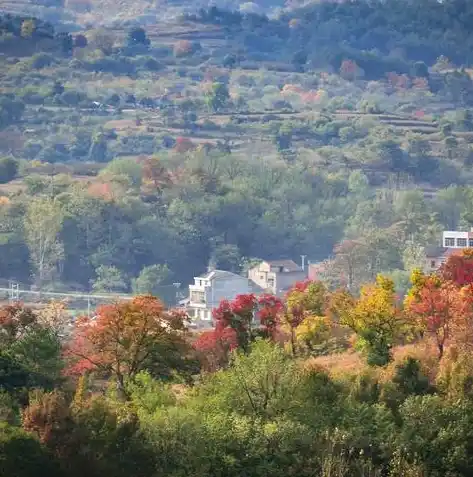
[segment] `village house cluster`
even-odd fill
[[[200,327],[207,327],[212,326],[212,310],[217,307],[223,299],[232,300],[238,295],[252,293],[256,295],[267,293],[282,296],[297,282],[310,278],[312,269],[315,264],[309,263],[307,267],[303,264],[299,265],[292,260],[268,260],[261,262],[249,270],[246,277],[227,271],[210,269],[203,275],[194,278],[194,283],[189,286],[189,296],[181,302],[181,306],[185,307],[195,326]]]

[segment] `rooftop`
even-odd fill
[[[426,258],[437,258],[443,256],[460,255],[462,254],[464,249],[460,248],[452,248],[436,246],[432,246],[425,249]]]
[[[200,276],[198,278],[207,280],[211,280],[217,278],[217,279],[234,278],[236,277],[241,278],[245,278],[240,275],[236,274],[232,272],[221,270],[211,270]]]
[[[301,267],[292,260],[267,260],[266,263],[273,267],[283,267],[285,272],[301,272],[303,271]]]

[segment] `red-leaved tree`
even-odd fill
[[[166,310],[162,302],[152,296],[137,296],[133,300],[99,307],[94,318],[82,317],[77,320],[72,336],[65,353],[69,361],[68,373],[72,375],[80,375],[93,370],[115,378],[120,388],[124,391],[126,380],[133,380],[138,373],[146,369],[156,376],[167,375],[181,363],[179,359],[185,355],[189,348],[185,335],[187,316],[178,310]]]
[[[427,335],[431,335],[434,339],[438,350],[439,360],[443,357],[446,344],[451,337],[455,325],[455,321],[459,316],[459,310],[458,306],[461,300],[459,289],[451,282],[443,282],[438,280],[433,277],[427,277],[422,285],[408,301],[406,311],[417,320],[419,328],[424,331]]]
[[[215,321],[215,328],[217,332],[221,332],[226,328],[231,328],[236,332],[238,347],[247,352],[253,337],[252,326],[255,312],[257,304],[257,300],[254,294],[238,295],[233,301],[222,300],[218,307],[213,312],[213,317]]]
[[[259,320],[262,329],[265,335],[271,339],[275,339],[275,334],[279,326],[282,313],[284,309],[284,304],[280,299],[272,295],[267,294],[257,297],[253,294],[243,294],[237,296],[233,301],[222,300],[218,307],[213,311],[213,315],[215,322],[215,329],[217,333],[221,333],[224,329],[231,328],[236,334],[238,348],[246,352],[254,336],[255,319]]]
[[[281,320],[281,315],[284,310],[284,304],[282,300],[274,295],[264,294],[258,298],[258,310],[256,314],[267,337],[274,339],[279,327]]]
[[[439,270],[440,274],[443,280],[450,281],[461,287],[473,283],[473,249],[465,249],[459,254],[451,255]]]
[[[221,330],[215,329],[202,332],[194,343],[194,347],[199,354],[202,367],[207,371],[212,372],[217,370],[227,365],[229,361],[230,354],[238,345],[236,333],[232,328],[225,328]]]

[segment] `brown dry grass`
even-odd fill
[[[114,129],[117,131],[121,131],[129,129],[134,129],[132,130],[139,129],[139,128],[134,120],[123,119],[121,120],[113,120],[109,121],[104,124],[104,128],[109,129]]]
[[[364,360],[359,353],[352,350],[350,350],[343,353],[311,358],[306,361],[305,366],[310,369],[312,367],[326,369],[330,374],[351,373],[355,373],[365,366]]]
[[[426,340],[412,344],[397,346],[393,351],[393,360],[386,368],[376,368],[374,370],[382,382],[387,382],[391,380],[397,365],[403,361],[408,357],[418,359],[424,371],[431,381],[434,381],[438,371],[438,361],[436,351],[431,342]],[[307,369],[316,368],[325,370],[334,377],[345,375],[358,374],[368,368],[365,360],[361,354],[352,349],[342,353],[308,359],[304,364]]]

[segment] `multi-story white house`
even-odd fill
[[[221,301],[225,299],[232,300],[238,295],[243,294],[254,293],[255,289],[250,282],[250,280],[234,273],[220,270],[212,270],[203,275],[198,277],[194,277],[194,284],[189,285],[189,298],[186,305],[188,314],[196,326],[203,327],[212,325],[212,313],[213,309],[218,307]]]
[[[275,295],[281,295],[297,282],[307,279],[307,274],[301,267],[291,260],[275,260],[273,261],[264,261],[249,270],[248,275],[249,279],[266,291]]]
[[[448,248],[462,248],[473,247],[473,227],[469,232],[455,231],[443,231],[442,243],[443,247]]]

